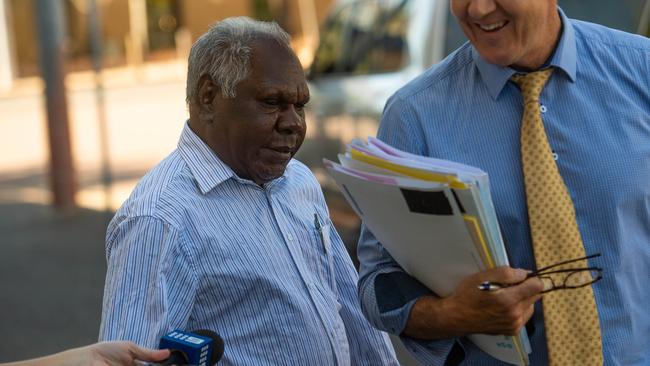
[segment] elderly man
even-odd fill
[[[304,105],[309,101],[309,93],[300,63],[289,45],[289,36],[274,23],[257,22],[247,18],[230,18],[217,23],[193,45],[189,58],[187,90],[190,118],[183,130],[177,149],[143,178],[109,225],[106,245],[108,264],[100,338],[131,340],[144,346],[156,346],[162,334],[171,330],[207,328],[219,333],[225,341],[225,353],[221,363],[227,365],[374,365],[397,364],[387,336],[371,327],[364,318],[358,305],[355,270],[330,220],[319,184],[307,167],[292,158],[305,137]]]
[[[451,0],[451,9],[470,42],[398,91],[387,103],[378,134],[381,140],[413,153],[457,161],[479,167],[490,175],[493,200],[512,266],[488,271],[465,278],[450,297],[440,298],[405,273],[369,231],[363,230],[358,251],[361,264],[360,295],[365,314],[376,327],[400,335],[417,358],[425,364],[497,365],[502,363],[484,353],[464,336],[476,333],[513,335],[525,325],[532,344],[531,365],[648,365],[650,361],[649,333],[650,273],[650,41],[646,38],[567,18],[557,6],[556,0]],[[554,285],[530,275],[523,269],[538,269],[563,261],[598,253],[603,255],[557,268],[570,271],[553,274]],[[603,267],[603,280],[593,283],[598,277],[579,277],[585,267]],[[477,290],[485,280],[513,285],[490,292]],[[538,303],[542,289],[550,290]]]

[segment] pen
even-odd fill
[[[479,290],[484,291],[493,291],[498,290],[503,288],[505,287],[499,284],[488,282],[490,281],[486,281],[479,285],[478,288]]]
[[[322,233],[322,227],[317,213],[314,213],[314,223],[316,230],[320,233]]]
[[[314,213],[314,222],[316,230],[317,230],[324,250],[327,252],[327,247],[324,236],[322,224],[321,223],[319,217],[317,213]]]

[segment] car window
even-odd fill
[[[589,0],[588,4],[583,0],[558,0],[558,4],[569,17],[600,24],[632,33],[637,33],[644,6],[647,0]]]
[[[344,6],[327,21],[321,36],[322,40],[316,53],[309,77],[321,76],[327,74],[351,74],[358,75],[396,71],[402,68],[408,62],[408,46],[406,36],[408,25],[408,17],[406,5],[409,0],[366,0],[352,3]]]

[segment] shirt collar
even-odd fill
[[[205,194],[223,182],[231,178],[236,176],[230,167],[220,160],[211,148],[201,140],[201,138],[192,131],[189,126],[189,120],[184,125],[178,145],[178,149],[181,155],[188,166],[202,193]]]
[[[235,180],[239,183],[259,187],[256,183],[251,180],[241,178],[225,163],[216,154],[199,136],[194,133],[189,126],[189,120],[184,125],[178,145],[178,149],[181,155],[188,166],[202,193],[206,194],[223,182],[231,178]],[[286,167],[283,175],[264,184],[263,188],[269,190],[281,185],[285,180],[286,173],[289,166]],[[293,164],[291,160],[288,165]]]
[[[553,55],[550,59],[543,67],[552,66],[563,71],[567,75],[571,82],[575,82],[577,57],[576,54],[576,47],[574,31],[569,20],[561,9],[557,7],[563,24],[562,33]],[[492,64],[483,59],[473,46],[471,49],[473,59],[478,69],[479,73],[491,96],[495,101],[510,78],[516,71],[509,67],[504,67]]]

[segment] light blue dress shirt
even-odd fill
[[[574,203],[586,253],[603,253],[591,265],[602,267],[604,279],[593,286],[598,308],[606,365],[650,365],[650,40],[593,24],[569,19],[560,11],[564,31],[554,54],[547,64],[557,67],[540,96],[542,117],[558,167]],[[397,92],[387,103],[378,134],[380,139],[396,147],[413,153],[451,160],[479,167],[489,174],[495,206],[512,267],[535,269],[529,228],[520,158],[520,124],[523,108],[521,93],[509,79],[515,70],[486,63],[470,44],[465,44],[451,55]],[[368,230],[363,229],[358,250],[361,267],[359,289],[364,313],[375,326],[398,335],[403,331],[409,313],[417,298],[427,293],[425,288],[403,272]],[[464,365],[497,365],[501,363],[480,350],[465,338],[425,342],[402,337],[410,351],[425,364],[442,365],[455,344],[454,353],[464,349]],[[548,365],[541,305],[539,302],[527,327],[532,345],[531,365]]]
[[[156,347],[162,334],[175,329],[191,330],[210,329],[220,334],[225,342],[225,353],[219,365],[397,365],[387,334],[375,330],[363,317],[357,295],[357,274],[337,232],[332,225],[319,184],[307,167],[294,159],[289,163],[284,175],[260,187],[251,181],[239,178],[186,124],[176,150],[143,178],[109,224],[106,240],[108,267],[104,296],[100,340],[131,340],[144,346]]]

